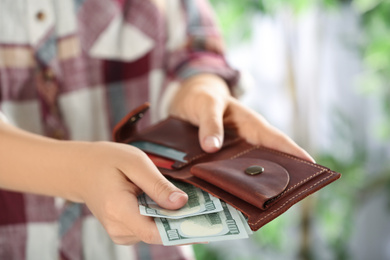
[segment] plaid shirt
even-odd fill
[[[0,110],[7,118],[9,122],[23,129],[39,134],[61,139],[86,140],[110,140],[112,128],[128,111],[147,101],[151,102],[152,110],[140,123],[145,125],[160,118],[159,112],[169,100],[169,94],[178,81],[199,73],[215,73],[224,78],[231,86],[235,85],[238,74],[227,65],[222,54],[222,45],[219,33],[214,24],[213,15],[207,2],[203,0],[41,0],[0,0]],[[180,247],[151,246],[141,243],[131,246],[118,246],[113,244],[99,223],[82,204],[68,203],[56,198],[0,190],[0,259],[37,259],[41,260],[66,259],[171,259],[187,259]]]

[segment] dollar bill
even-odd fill
[[[180,209],[176,210],[169,210],[162,208],[148,196],[145,194],[141,194],[138,198],[139,207],[141,215],[156,217],[162,217],[167,218],[176,219],[219,212],[223,210],[221,203],[219,199],[204,191],[190,184],[181,182],[177,182],[173,181],[176,186],[188,194],[188,201],[186,205]]]
[[[227,240],[248,238],[248,234],[245,227],[242,219],[237,210],[224,202],[221,203],[223,209],[221,212],[202,215],[178,219],[158,218],[154,219],[158,229],[164,245],[175,245],[217,241]]]
[[[248,235],[252,235],[253,233],[253,232],[250,227],[248,223],[248,219],[239,211],[236,212],[238,213],[243,224]]]

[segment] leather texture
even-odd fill
[[[191,174],[222,189],[229,189],[229,193],[230,193],[247,202],[264,210],[267,206],[266,203],[271,199],[276,197],[282,193],[286,188],[289,182],[289,175],[286,169],[279,165],[270,161],[245,156],[238,158],[214,161],[205,163],[196,164],[190,168]],[[264,168],[264,172],[257,175],[249,175],[245,173],[247,168],[256,165],[260,166]]]
[[[198,139],[198,128],[189,123],[173,117],[168,118],[140,132],[136,130],[135,118],[140,118],[136,113],[144,113],[148,109],[144,106],[133,111],[115,127],[113,135],[116,142],[128,143],[136,141],[144,141],[151,142],[181,151],[187,154],[184,158],[186,162],[175,161],[171,169],[159,168],[162,173],[167,177],[190,183],[225,201],[243,213],[248,219],[248,224],[254,232],[283,213],[292,206],[306,197],[340,178],[341,174],[320,165],[303,160],[294,156],[264,147],[251,145],[239,137],[229,129],[225,129],[224,143],[222,149],[215,153],[206,153],[201,149]],[[244,170],[253,165],[264,167],[264,172],[253,176],[246,174]]]

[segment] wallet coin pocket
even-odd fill
[[[290,178],[286,169],[278,164],[270,161],[256,158],[238,158],[201,163],[192,166],[190,170],[191,174],[230,193],[247,202],[261,209],[265,209],[270,201],[275,198],[283,192],[289,184]]]

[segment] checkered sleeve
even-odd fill
[[[184,28],[185,38],[182,45],[175,48],[170,55],[168,67],[172,76],[176,79],[182,80],[201,73],[210,73],[218,75],[224,79],[230,87],[235,87],[239,77],[238,71],[230,67],[224,56],[224,46],[219,29],[216,24],[214,13],[209,3],[205,0],[186,0],[181,3],[181,7],[184,14],[184,23],[186,28]]]

